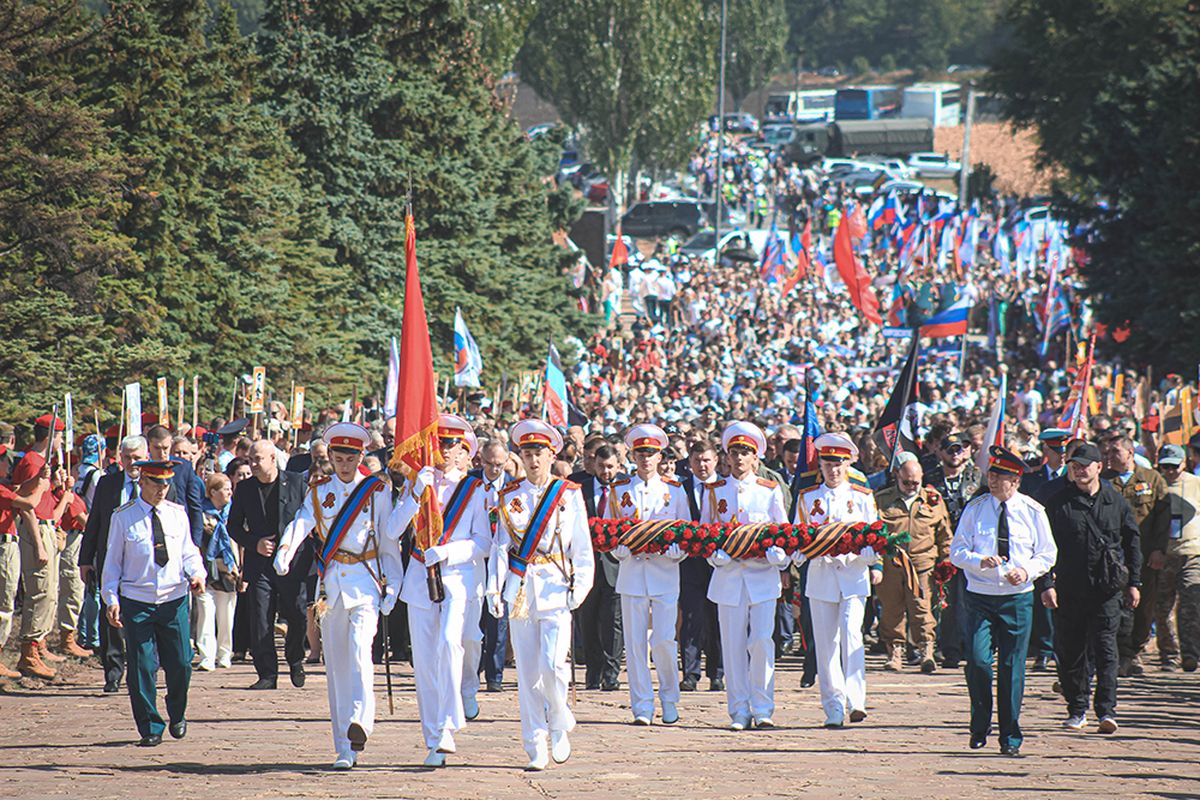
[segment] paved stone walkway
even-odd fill
[[[193,676],[187,738],[149,750],[138,748],[126,694],[102,695],[99,669],[81,663],[67,669],[62,680],[49,685],[18,683],[0,686],[0,714],[6,722],[0,758],[0,798],[135,798],[139,800],[322,797],[387,798],[759,798],[783,797],[860,798],[1200,798],[1200,674],[1153,673],[1121,683],[1120,731],[1112,736],[1070,733],[1058,727],[1064,713],[1049,673],[1031,674],[1025,702],[1026,757],[1017,761],[999,756],[993,743],[977,753],[967,750],[967,696],[961,673],[885,673],[877,656],[868,660],[868,720],[840,731],[824,731],[815,688],[800,690],[797,660],[785,658],[777,675],[777,730],[734,733],[726,730],[723,693],[685,693],[677,726],[631,727],[626,692],[580,691],[573,758],[540,774],[524,773],[513,684],[500,694],[481,694],[482,715],[457,737],[459,751],[441,771],[423,769],[411,674],[406,664],[394,669],[396,714],[388,715],[382,668],[378,672],[379,722],[359,765],[349,774],[332,772],[323,667],[312,668],[304,690],[285,685],[274,692],[246,692],[254,677],[249,664]]]

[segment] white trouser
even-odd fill
[[[374,667],[372,657],[372,644],[377,629],[379,614],[378,603],[374,600],[346,610],[340,598],[335,598],[321,620],[321,631],[326,672],[334,749],[338,753],[348,752],[350,748],[347,731],[350,724],[358,723],[369,736],[372,732],[375,713],[374,680]]]
[[[546,737],[549,731],[572,731],[575,725],[575,719],[568,705],[570,670],[567,659],[571,633],[571,613],[566,608],[536,613],[520,620],[510,617],[509,632],[515,655],[523,746],[531,759],[546,751]]]
[[[427,609],[419,608],[412,604],[407,605],[412,649],[414,678],[423,738],[428,749],[436,747],[444,730],[454,732],[465,726],[461,689],[464,650],[462,645],[466,598],[463,594],[451,591],[448,584],[445,599]]]
[[[469,589],[469,595],[466,605],[462,641],[463,654],[461,688],[461,695],[464,701],[477,695],[480,684],[479,676],[483,642],[483,634],[480,622],[483,605],[482,597],[478,596],[473,589]]]
[[[196,598],[196,640],[198,657],[202,666],[211,669],[218,664],[229,667],[232,651],[233,623],[238,593],[215,590],[207,586],[205,591]]]
[[[865,682],[865,657],[861,630],[864,616],[865,598],[857,596],[842,598],[839,603],[810,599],[810,604],[816,650],[819,688],[822,706],[827,716],[836,717],[844,715],[848,704],[850,710],[865,710],[866,687]]]
[[[774,712],[774,631],[776,600],[744,605],[718,605],[718,613],[726,688],[728,713],[731,719],[754,717],[771,717]]]
[[[678,647],[674,636],[679,596],[647,597],[621,594],[622,622],[632,714],[652,718],[654,711],[653,685],[647,656],[652,656],[655,669],[658,675],[660,701],[664,703],[678,703],[680,698],[678,666]]]

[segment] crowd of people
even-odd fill
[[[6,654],[18,605],[16,669],[0,664],[0,677],[52,679],[64,658],[100,658],[106,693],[127,686],[153,709],[153,637],[181,636],[186,646],[157,659],[167,671],[170,733],[182,735],[179,675],[253,661],[256,691],[277,688],[279,634],[291,684],[304,687],[307,664],[326,663],[339,769],[352,767],[371,729],[369,661],[386,658],[413,663],[430,767],[455,750],[452,734],[480,713],[476,691],[502,691],[510,646],[516,657],[525,746],[533,769],[570,756],[563,662],[569,641],[586,690],[619,691],[624,662],[634,724],[656,719],[649,662],[658,674],[661,722],[675,723],[702,679],[727,694],[732,729],[773,726],[776,658],[803,658],[802,688],[817,684],[828,727],[866,719],[865,647],[878,647],[886,670],[964,668],[971,695],[970,746],[982,747],[991,731],[993,667],[1000,672],[997,701],[1001,752],[1021,755],[1019,716],[1025,668],[1056,669],[1069,728],[1084,729],[1090,703],[1101,732],[1117,730],[1117,677],[1144,675],[1151,636],[1160,670],[1195,672],[1200,654],[1200,440],[1188,418],[1167,422],[1194,387],[1175,374],[1158,382],[1065,345],[1046,310],[1049,273],[1070,284],[1069,254],[1047,230],[1039,244],[1015,200],[949,212],[933,197],[898,198],[894,219],[874,224],[856,248],[891,324],[868,324],[829,255],[850,200],[878,211],[896,197],[859,197],[811,169],[752,154],[742,142],[713,139],[697,152],[690,169],[699,182],[711,185],[720,145],[729,199],[775,220],[783,261],[685,257],[673,241],[650,243],[604,273],[606,324],[567,354],[569,398],[580,419],[557,430],[541,424],[538,398],[466,394],[441,438],[455,463],[415,479],[390,470],[396,423],[373,405],[290,420],[281,403],[255,421],[216,419],[203,428],[162,426],[149,414],[133,436],[117,426],[64,443],[62,419],[39,416],[19,450],[13,426],[0,426],[0,644]],[[750,563],[719,550],[708,557],[618,549],[592,553],[585,521],[551,551],[518,552],[543,486],[565,486],[560,517],[814,524],[881,521],[910,537],[904,547],[917,579],[910,584],[900,561],[872,551],[813,559],[780,550]],[[153,592],[123,601],[106,575],[123,516],[141,498],[151,510],[165,502],[182,513],[144,527],[154,555],[180,567],[171,618],[142,637],[137,603],[155,607]],[[915,327],[963,300],[972,307],[971,326],[989,334],[924,349],[904,447],[877,435],[878,421],[899,380],[909,342],[888,332]],[[460,484],[481,510],[445,546],[414,544],[412,500],[428,490],[454,508]],[[357,550],[323,553],[307,534],[327,527],[366,475],[381,482]],[[392,581],[337,584],[326,572],[370,564],[377,553]],[[1067,296],[1069,337],[1093,328],[1078,298]],[[165,722],[156,713],[137,719],[144,741],[161,737]],[[430,603],[425,581],[438,564],[446,600]],[[186,529],[181,551],[154,527]],[[327,505],[313,500],[326,483],[336,488]],[[997,407],[1004,423],[997,436],[987,423]],[[923,254],[913,236],[940,240]],[[956,228],[951,255],[940,233]]]

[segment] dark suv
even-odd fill
[[[669,200],[637,203],[621,218],[621,232],[635,237],[644,238],[673,235],[682,242],[700,230],[710,226],[713,220],[713,203],[694,200]]]

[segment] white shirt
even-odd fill
[[[102,597],[106,605],[118,605],[121,597],[149,604],[159,604],[175,600],[186,595],[189,589],[189,578],[196,576],[206,580],[207,575],[200,552],[192,540],[187,513],[181,505],[164,500],[157,508],[163,531],[168,557],[168,563],[160,568],[154,561],[154,544],[150,505],[140,498],[122,506],[112,514],[103,571]]]
[[[1049,571],[1057,560],[1057,550],[1045,511],[1041,505],[1027,496],[1018,492],[1006,503],[1009,534],[1009,561],[996,567],[983,568],[980,563],[984,558],[997,554],[997,529],[1001,504],[990,494],[975,498],[964,509],[951,544],[950,561],[965,572],[968,591],[989,595],[1014,595],[1032,591],[1034,580]],[[1010,584],[1004,575],[1017,567],[1027,572],[1027,581],[1017,585]]]

